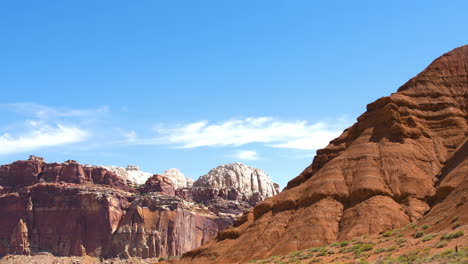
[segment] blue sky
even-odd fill
[[[352,124],[370,102],[382,96],[388,95],[442,54],[454,48],[468,43],[466,11],[468,4],[464,1],[347,1],[152,1],[4,1],[0,2],[0,164],[8,163],[32,154],[43,156],[49,162],[75,159],[81,163],[124,166],[134,164],[149,172],[160,173],[169,168],[179,168],[185,175],[196,179],[219,164],[239,161],[263,169],[282,187],[309,165],[317,148],[324,147],[345,128]]]

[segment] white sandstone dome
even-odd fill
[[[182,172],[175,168],[172,168],[167,170],[161,175],[168,178],[173,182],[176,189],[187,188],[191,188],[193,184],[194,180],[189,178],[186,178]]]
[[[132,165],[128,165],[127,168],[120,167],[116,166],[99,166],[109,171],[114,173],[118,176],[124,179],[137,184],[144,184],[147,180],[149,178],[153,175],[152,173],[144,172],[139,170],[139,167]]]
[[[229,189],[234,188],[240,193],[247,195],[251,195],[254,193],[259,193],[264,198],[273,196],[279,193],[279,185],[272,182],[269,176],[263,171],[259,169],[251,167],[241,163],[233,163],[221,165],[209,171],[208,174],[201,176],[198,180],[194,182],[193,187],[201,187],[217,189]]]

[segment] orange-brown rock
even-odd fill
[[[104,169],[105,168],[90,166],[83,166],[72,159],[62,163],[46,163],[43,158],[30,155],[29,160],[23,161],[16,161],[10,164],[0,166],[0,185],[6,188],[11,187],[15,188],[29,186],[41,182],[57,182],[78,183],[101,184],[123,189],[130,190],[126,185],[124,180],[115,174]]]
[[[11,164],[0,166],[0,183],[6,186],[0,190],[0,255],[11,254],[26,254],[42,252],[48,252],[58,256],[131,257],[165,257],[178,255],[197,247],[215,237],[217,233],[233,223],[236,217],[250,207],[247,203],[215,199],[203,206],[175,196],[175,191],[172,181],[160,175],[153,175],[139,190],[131,185],[125,185],[121,178],[104,168],[93,166],[83,166],[75,161],[70,160],[63,163],[45,163],[44,159],[34,156],[26,161],[17,161]]]
[[[140,192],[143,193],[156,192],[163,193],[170,196],[175,196],[175,188],[173,183],[169,178],[156,174],[155,174],[147,180],[142,188],[140,188]]]
[[[185,254],[182,263],[243,263],[254,258],[258,259],[324,244],[336,240],[349,239],[356,236],[378,233],[388,229],[399,228],[414,220],[425,221],[442,217],[448,221],[448,216],[459,215],[463,225],[468,222],[467,200],[468,196],[467,138],[468,134],[467,118],[468,94],[468,46],[462,46],[438,58],[422,72],[402,86],[396,93],[379,99],[367,106],[367,111],[359,117],[356,123],[331,142],[326,148],[318,150],[312,164],[297,177],[291,181],[282,193],[263,202],[247,213],[234,224],[234,228],[219,233],[217,239]],[[432,228],[443,228],[439,223]]]
[[[221,219],[207,210],[174,196],[169,196],[158,193],[150,193],[134,200],[127,212],[121,221],[118,228],[114,234],[108,249],[108,256],[118,256],[126,258],[131,257],[164,257],[180,255],[189,250],[198,247],[215,236],[219,230],[225,227],[217,223]]]

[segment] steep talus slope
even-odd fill
[[[313,163],[288,184],[287,188],[277,196],[268,199],[245,214],[231,228],[218,234],[217,239],[193,251],[186,253],[182,262],[193,263],[241,263],[254,258],[262,258],[359,236],[381,232],[385,230],[403,227],[412,221],[432,221],[436,218],[446,217],[454,211],[466,210],[467,190],[467,180],[466,141],[468,133],[467,119],[468,91],[468,46],[462,46],[438,58],[422,72],[402,86],[397,93],[379,99],[367,106],[367,111],[358,118],[357,122],[324,149],[318,151]],[[431,228],[447,228],[438,223]],[[466,224],[466,214],[459,218]]]

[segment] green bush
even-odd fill
[[[435,245],[436,248],[441,248],[447,246],[447,244],[448,244],[446,240],[442,240],[444,241],[440,241],[437,243]]]
[[[422,240],[422,242],[426,242],[431,240],[435,237],[437,236],[434,234],[432,234],[430,235],[425,236]]]
[[[419,238],[423,236],[424,234],[424,232],[422,231],[417,231],[414,235],[415,238]]]
[[[451,240],[459,237],[464,236],[464,231],[462,230],[458,230],[460,231],[457,231],[453,233],[448,234],[444,234],[441,236],[441,240]]]
[[[360,252],[363,252],[372,250],[373,249],[373,245],[371,244],[364,244],[362,245],[358,248],[359,253]]]
[[[429,225],[426,224],[422,226],[422,229],[425,230],[429,228]]]
[[[375,250],[374,253],[377,254],[387,251],[386,250],[385,248],[379,248]]]
[[[349,241],[342,241],[340,245],[341,247],[345,247],[349,245]]]
[[[397,248],[396,246],[392,246],[386,249],[387,252],[395,251]]]
[[[396,241],[399,246],[401,244],[407,242],[407,239],[403,238],[398,238],[400,239],[396,239],[398,240]]]
[[[461,226],[461,222],[457,222],[453,225],[453,229],[455,229]]]
[[[459,216],[457,216],[453,218],[451,222],[453,223],[457,221],[459,218]]]
[[[390,237],[391,236],[393,232],[389,230],[390,231],[386,231],[383,233],[382,234],[383,237]]]

